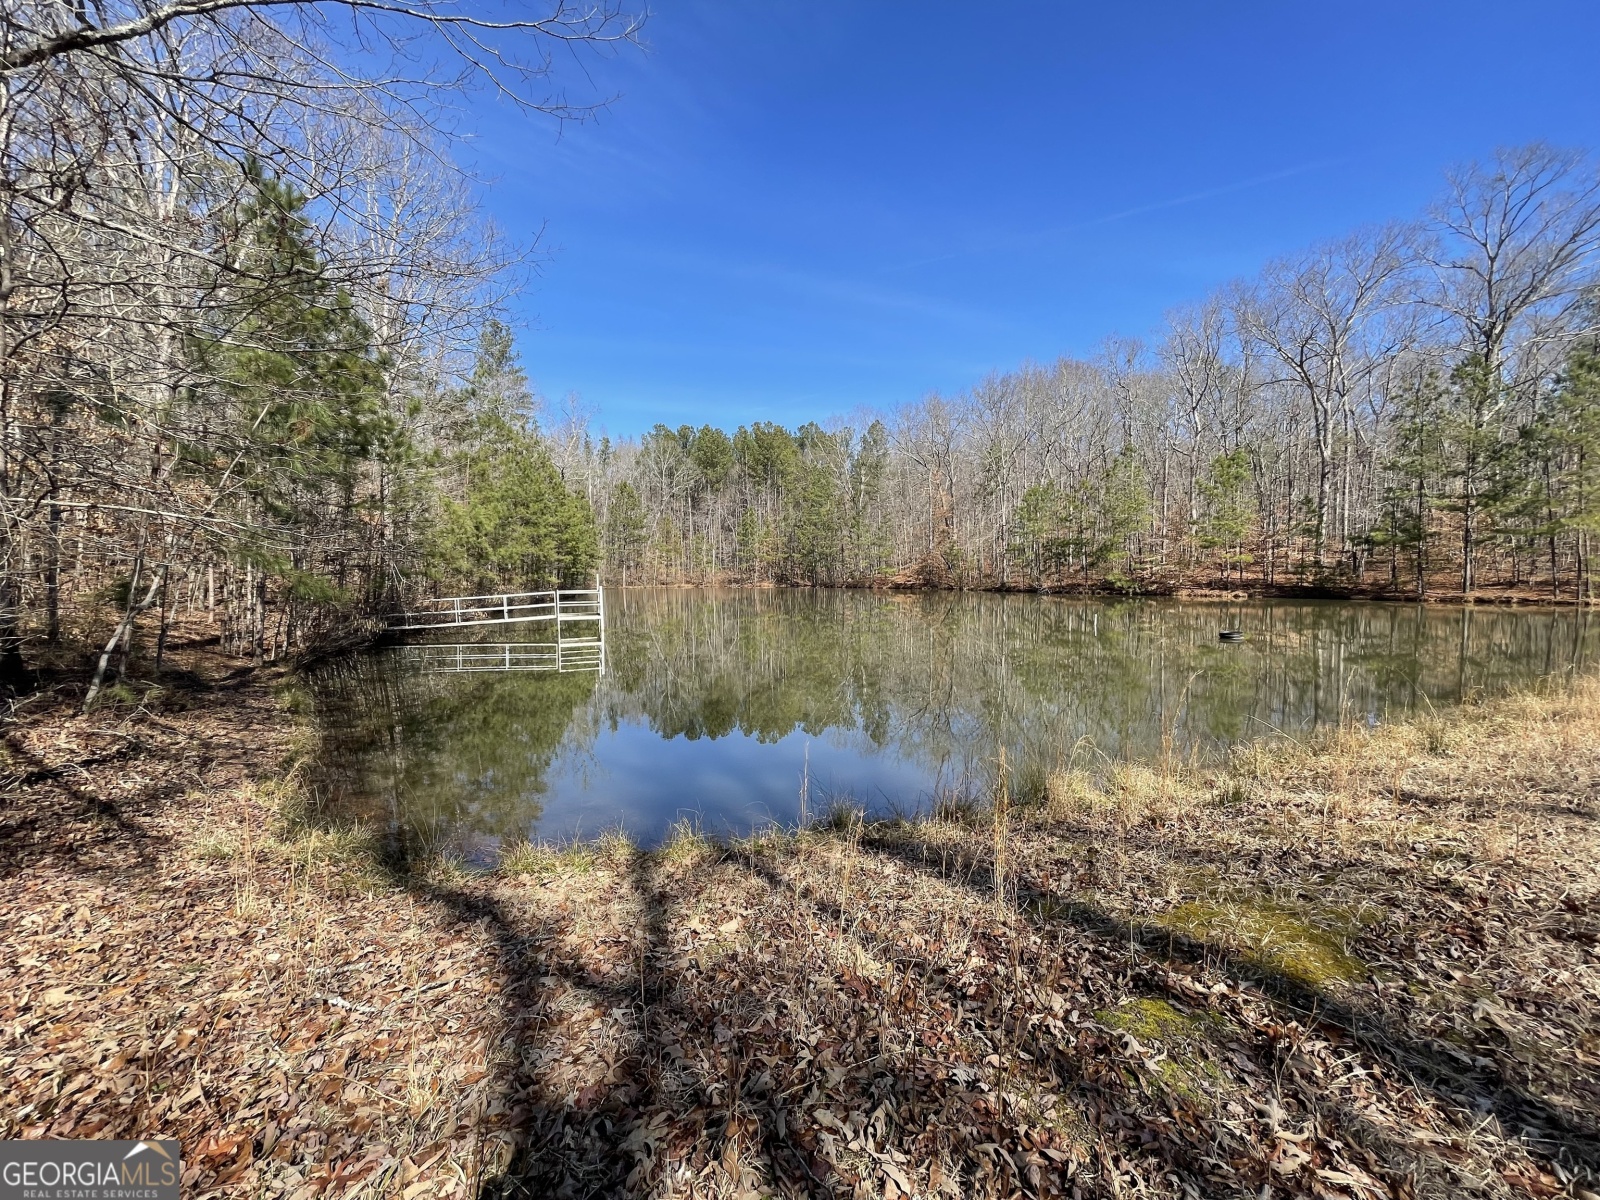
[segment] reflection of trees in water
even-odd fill
[[[451,836],[519,837],[538,819],[552,769],[573,773],[592,748],[603,766],[603,734],[625,721],[643,723],[663,738],[716,739],[736,732],[769,744],[798,731],[890,752],[919,765],[942,788],[983,787],[999,742],[1005,742],[1026,788],[1085,744],[1110,758],[1154,759],[1167,732],[1178,754],[1276,730],[1297,734],[1315,725],[1405,711],[1427,698],[1446,703],[1588,662],[1597,638],[1586,614],[1319,603],[1235,604],[1111,603],[1025,596],[792,591],[696,592],[624,591],[609,596],[608,674],[428,674],[407,668],[401,655],[379,653],[328,664],[313,680],[328,737],[324,780],[342,806],[435,844]],[[1250,634],[1242,645],[1218,644],[1217,629],[1237,624]]]
[[[716,737],[735,731],[770,742],[795,731],[847,730],[935,770],[940,764],[979,779],[1001,740],[1035,770],[1046,769],[1084,740],[1111,757],[1153,758],[1168,731],[1177,750],[1222,745],[1274,729],[1290,732],[1409,710],[1423,699],[1450,703],[1475,690],[1494,690],[1583,663],[1596,638],[1585,617],[1566,612],[1430,608],[1369,604],[1291,603],[1217,605],[1150,602],[1109,603],[1004,595],[890,595],[854,592],[661,592],[624,592],[612,601],[611,674],[598,699],[610,720],[643,719],[661,736]],[[1237,623],[1250,633],[1243,645],[1219,644],[1216,630]]]
[[[547,773],[576,713],[592,697],[598,676],[592,673],[439,674],[423,670],[392,650],[330,661],[310,679],[325,737],[318,781],[340,813],[377,821],[425,846],[444,845],[463,830],[480,837],[520,839],[539,817]]]

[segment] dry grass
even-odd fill
[[[41,716],[7,735],[16,839],[5,861],[1,1132],[8,1136],[176,1134],[184,1143],[190,1195],[495,1196],[1586,1196],[1600,1189],[1600,691],[1587,683],[1300,744],[1257,743],[1211,771],[1174,761],[1057,773],[1040,805],[946,812],[924,823],[873,823],[844,808],[810,828],[718,846],[688,827],[648,856],[616,836],[587,846],[509,846],[492,877],[433,862],[385,874],[366,829],[310,829],[296,817],[290,740],[263,747],[267,698],[136,720],[111,737],[91,718]]]
[[[0,868],[0,918],[7,931],[0,970],[4,1041],[0,1045],[0,1130],[10,1137],[173,1135],[184,1144],[186,1195],[396,1193],[423,1180],[431,1195],[468,1187],[472,1140],[455,1142],[491,1100],[484,1026],[497,1016],[494,984],[481,971],[491,944],[477,928],[395,889],[375,865],[367,830],[319,830],[290,838],[285,814],[294,815],[293,728],[282,722],[267,680],[230,692],[226,703],[79,718],[68,703],[5,730],[12,784]]]

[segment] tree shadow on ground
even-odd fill
[[[808,1195],[819,1181],[808,1156],[784,1137],[785,1115],[770,1091],[763,1089],[748,1057],[732,1059],[721,1081],[700,1078],[685,1068],[684,1031],[696,1027],[698,1017],[675,1002],[667,903],[655,885],[656,867],[649,855],[634,854],[624,881],[644,910],[635,974],[596,973],[596,964],[570,952],[549,952],[565,929],[545,930],[552,936],[529,937],[524,913],[483,889],[447,888],[412,879],[412,891],[465,923],[486,923],[493,937],[502,998],[502,1037],[512,1051],[500,1092],[512,1140],[503,1168],[481,1181],[478,1195],[496,1200],[542,1197],[626,1197],[651,1195],[662,1180],[649,1177],[650,1151],[663,1142],[674,1142],[686,1179],[714,1164],[735,1180],[744,1166],[778,1182],[781,1195]],[[569,1083],[543,1053],[544,1002],[566,989],[631,1024],[632,1044],[626,1057],[614,1064],[603,1086],[569,1091]]]
[[[1197,1101],[1147,1076],[1134,1078],[1107,1030],[1065,1039],[1035,1023],[1025,1005],[998,988],[975,995],[944,964],[902,946],[892,947],[896,986],[875,990],[847,971],[818,993],[800,985],[817,982],[813,963],[780,978],[751,971],[724,978],[714,994],[674,950],[672,920],[654,856],[635,854],[624,881],[644,910],[637,975],[602,974],[576,954],[550,952],[551,938],[530,938],[525,915],[483,889],[411,885],[462,922],[487,922],[495,942],[506,1038],[515,1049],[501,1086],[513,1143],[504,1170],[481,1183],[483,1197],[647,1197],[676,1186],[678,1195],[854,1196],[869,1178],[875,1195],[885,1194],[882,1179],[921,1174],[937,1158],[947,1195],[1112,1195],[1111,1178],[1130,1161],[1187,1183],[1191,1194],[1218,1194],[1217,1135],[1197,1119]],[[632,1023],[633,1049],[598,1086],[576,1091],[545,1055],[542,1003],[564,987]],[[1050,1118],[1064,1130],[1096,1132],[1087,1158],[1019,1140],[1017,1102],[974,1088],[968,1057],[1001,1059],[1009,1087],[1064,1097],[1067,1106]],[[804,893],[757,856],[723,853],[717,865],[768,891],[776,902],[830,930],[829,936],[881,951],[836,903]],[[1269,1176],[1264,1160],[1226,1169],[1234,1192],[1253,1191]],[[924,1046],[923,1013],[937,1011],[960,1037]],[[807,1007],[811,1035],[784,1018]],[[1041,969],[1012,952],[1004,970]],[[988,950],[998,958],[1009,951],[996,940]]]
[[[166,846],[158,818],[190,789],[201,785],[204,773],[218,767],[242,778],[251,775],[251,748],[231,738],[209,736],[207,729],[178,723],[172,713],[107,709],[93,713],[74,735],[93,750],[61,761],[28,744],[22,723],[0,733],[0,878],[11,878],[31,867],[51,860],[84,877],[155,868]],[[169,702],[182,709],[192,697],[241,691],[259,683],[252,670],[244,670],[213,684],[181,671],[163,679]],[[131,778],[117,778],[125,767]]]
[[[1101,904],[1015,874],[1009,880],[1010,913],[1037,937],[977,932],[977,943],[994,967],[992,981],[976,987],[946,960],[901,939],[897,921],[852,909],[804,864],[744,848],[715,850],[697,885],[704,897],[721,895],[714,871],[771,899],[766,914],[787,913],[840,949],[888,964],[888,984],[794,942],[795,961],[770,966],[753,953],[712,983],[684,946],[683,886],[672,884],[661,854],[632,853],[616,870],[613,903],[633,904],[639,920],[626,956],[587,953],[569,918],[535,910],[499,883],[415,872],[398,846],[389,853],[395,883],[459,922],[488,932],[501,1005],[496,1099],[499,1146],[476,1186],[484,1199],[689,1195],[854,1196],[867,1179],[881,1196],[896,1172],[915,1175],[935,1162],[952,1195],[1115,1195],[1125,1174],[1169,1181],[1176,1195],[1255,1195],[1263,1187],[1312,1195],[1280,1171],[1271,1129],[1242,1131],[1187,1080],[1122,1042],[1102,1014],[1121,1002],[1194,1002],[1175,977],[1242,980],[1289,1025],[1334,1038],[1388,1079],[1433,1099],[1467,1136],[1488,1117],[1543,1158],[1582,1176],[1600,1175],[1600,1131],[1591,1117],[1521,1081],[1493,1054],[1443,1043],[1345,990],[1312,986],[1219,940],[1131,921]],[[1436,1153],[1321,1092],[1318,1079],[1297,1074],[1292,1043],[1223,1003],[1228,1028],[1200,1027],[1198,1056],[1250,1058],[1244,1082],[1269,1111],[1285,1100],[1323,1143],[1361,1148],[1372,1173],[1396,1196],[1454,1195],[1460,1180],[1448,1145]],[[994,858],[975,841],[931,844],[913,828],[867,829],[854,844],[865,859],[965,894],[978,921],[994,911]],[[621,1053],[575,1085],[570,1050],[552,1037],[552,1006],[561,996],[602,1013],[623,1032]],[[1088,1023],[1048,1021],[1019,985],[1066,981],[1087,964],[1107,975]],[[1061,1101],[1054,1112],[1021,1111],[1043,1094]],[[986,1068],[1000,1083],[986,1094],[972,1080]],[[1053,1130],[1062,1140],[1035,1141],[1025,1127]],[[784,928],[760,930],[781,947]]]
[[[0,809],[0,878],[10,878],[44,858],[65,861],[81,873],[150,865],[154,862],[154,834],[122,805],[80,785],[73,777],[133,759],[138,747],[126,745],[66,766],[53,765],[23,746],[8,741],[6,748],[9,769],[0,778],[0,786],[7,795],[18,796],[26,790],[31,793],[25,806],[10,801]]]
[[[1353,1004],[1348,998],[1311,985],[1227,944],[1162,927],[1131,922],[1083,899],[1032,885],[1024,878],[1009,881],[1018,906],[1043,925],[1069,925],[1116,947],[1133,947],[1156,963],[1209,964],[1236,978],[1252,981],[1291,1018],[1307,1025],[1335,1030],[1387,1070],[1433,1096],[1472,1126],[1491,1113],[1508,1131],[1568,1168],[1600,1175],[1600,1124],[1595,1114],[1567,1109],[1513,1080],[1497,1057],[1471,1053],[1407,1029],[1390,1014]],[[993,857],[959,848],[942,847],[939,862],[931,862],[923,845],[903,838],[867,838],[862,848],[916,871],[968,890],[977,899],[992,903],[994,884]],[[1348,1114],[1323,1110],[1336,1127],[1348,1123]],[[1359,1141],[1365,1131],[1350,1130]]]
[[[412,879],[407,886],[463,923],[485,923],[493,936],[508,1059],[500,1083],[510,1149],[477,1193],[485,1197],[652,1197],[656,1195],[855,1195],[868,1178],[879,1196],[896,1146],[917,1171],[937,1157],[952,1195],[1115,1195],[1126,1170],[1170,1182],[1174,1195],[1253,1194],[1263,1186],[1309,1195],[1274,1169],[1271,1140],[1233,1137],[1208,1121],[1208,1104],[1179,1083],[1139,1071],[1106,1028],[1062,1038],[1004,979],[1066,978],[1085,954],[1116,965],[1122,998],[1179,998],[1170,970],[1202,964],[1255,984],[1289,1021],[1338,1034],[1391,1077],[1402,1078],[1459,1114],[1492,1115],[1569,1169],[1600,1171],[1595,1128],[1507,1078],[1487,1059],[1465,1068],[1454,1050],[1217,943],[1133,924],[1099,906],[1021,881],[1015,899],[1032,927],[1075,942],[1065,955],[990,938],[980,944],[996,965],[994,986],[976,991],[948,965],[901,943],[840,901],[794,881],[758,853],[721,853],[716,866],[756,884],[836,939],[892,964],[896,987],[873,989],[845,969],[822,1006],[791,978],[734,973],[714,998],[674,942],[674,911],[657,856],[634,854],[617,882],[642,911],[636,954],[620,968],[560,947],[566,925],[530,930],[530,914],[488,885],[439,886]],[[1372,1171],[1398,1195],[1449,1195],[1456,1179],[1445,1164],[1422,1159],[1356,1112],[1317,1096],[1317,1080],[1296,1076],[1290,1049],[1273,1038],[1245,1038],[1267,1108],[1284,1099],[1313,1117],[1318,1137],[1369,1149]],[[604,1075],[575,1091],[549,1043],[549,999],[567,989],[629,1028],[629,1049]],[[954,1066],[987,1053],[1005,1064],[1006,1087],[1019,1094],[1054,1093],[1067,1104],[1052,1117],[1088,1140],[1088,1156],[1064,1163],[1022,1140],[1005,1104],[975,1091]],[[974,851],[896,838],[865,837],[863,853],[968,893],[977,911],[992,907],[993,864]],[[828,1044],[855,1051],[795,1068],[807,1045],[774,1014],[774,997],[810,1009]],[[967,1045],[921,1045],[932,1015],[943,1017]],[[869,1122],[835,1128],[850,1113],[872,1112]]]
[[[1204,1191],[1217,1183],[1210,1155],[1216,1147],[1209,1134],[1199,1137],[1195,1097],[1147,1075],[1132,1079],[1125,1062],[1115,1061],[1112,1042],[1092,1034],[1074,1041],[1058,1025],[1039,1024],[1037,1012],[1002,986],[975,990],[944,964],[866,926],[836,898],[810,894],[759,857],[741,857],[738,865],[854,942],[889,961],[904,978],[898,994],[914,993],[920,1006],[951,1014],[973,1046],[995,1051],[1010,1086],[1021,1092],[1049,1092],[1070,1102],[1066,1123],[1096,1130],[1102,1188],[1117,1156],[1138,1156],[1153,1173]],[[898,1098],[902,1108],[950,1118],[928,1128],[947,1162],[946,1177],[983,1181],[983,1195],[1062,1194],[1072,1187],[1089,1194],[1097,1190],[1094,1167],[1081,1174],[1018,1144],[1015,1129],[1000,1111],[973,1113],[962,1090],[947,1083],[905,1086],[907,1077],[920,1077],[915,1060],[939,1061],[939,1051],[916,1047],[909,1065],[901,1055]],[[1017,943],[989,937],[980,943],[996,968],[996,980],[1026,972],[1032,982],[1064,981],[1071,962],[1027,953]],[[882,1023],[896,996],[860,996],[855,1006],[863,1024]],[[1128,980],[1136,993],[1161,994],[1148,980]],[[1246,1171],[1253,1184],[1266,1168]]]

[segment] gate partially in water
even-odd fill
[[[603,590],[598,586],[593,589],[560,589],[550,591],[442,598],[419,603],[416,608],[392,619],[388,628],[394,632],[421,632],[514,624],[542,626],[541,633],[553,634],[553,640],[518,642],[420,643],[401,647],[399,652],[427,673],[465,673],[531,671],[589,671],[605,673],[605,618]],[[566,632],[573,626],[593,628],[575,636]]]
[[[559,634],[566,623],[589,622],[598,625],[600,639],[604,636],[604,592],[598,587],[594,589],[572,589],[479,596],[450,597],[420,602],[415,610],[403,613],[392,620],[388,628],[396,633],[472,626],[532,622],[552,622]]]
[[[570,638],[550,643],[478,643],[446,644],[428,643],[402,647],[400,653],[418,669],[426,673],[577,672],[604,672],[604,644],[600,638]]]

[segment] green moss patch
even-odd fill
[[[1310,988],[1321,988],[1362,978],[1366,971],[1365,965],[1350,953],[1340,930],[1283,905],[1255,898],[1219,901],[1193,901],[1154,918],[1157,925],[1194,938],[1235,948],[1262,968]]]
[[[1106,1026],[1128,1032],[1137,1039],[1144,1041],[1204,1032],[1207,1024],[1203,1020],[1182,1013],[1170,1003],[1158,998],[1140,998],[1115,1008],[1095,1013],[1095,1019]]]
[[[1144,997],[1095,1013],[1095,1020],[1106,1027],[1125,1032],[1140,1042],[1158,1046],[1166,1053],[1149,1064],[1151,1072],[1164,1090],[1196,1106],[1207,1107],[1226,1082],[1220,1070],[1202,1055],[1201,1050],[1218,1032],[1223,1022],[1213,1014],[1188,1015],[1164,999]]]

